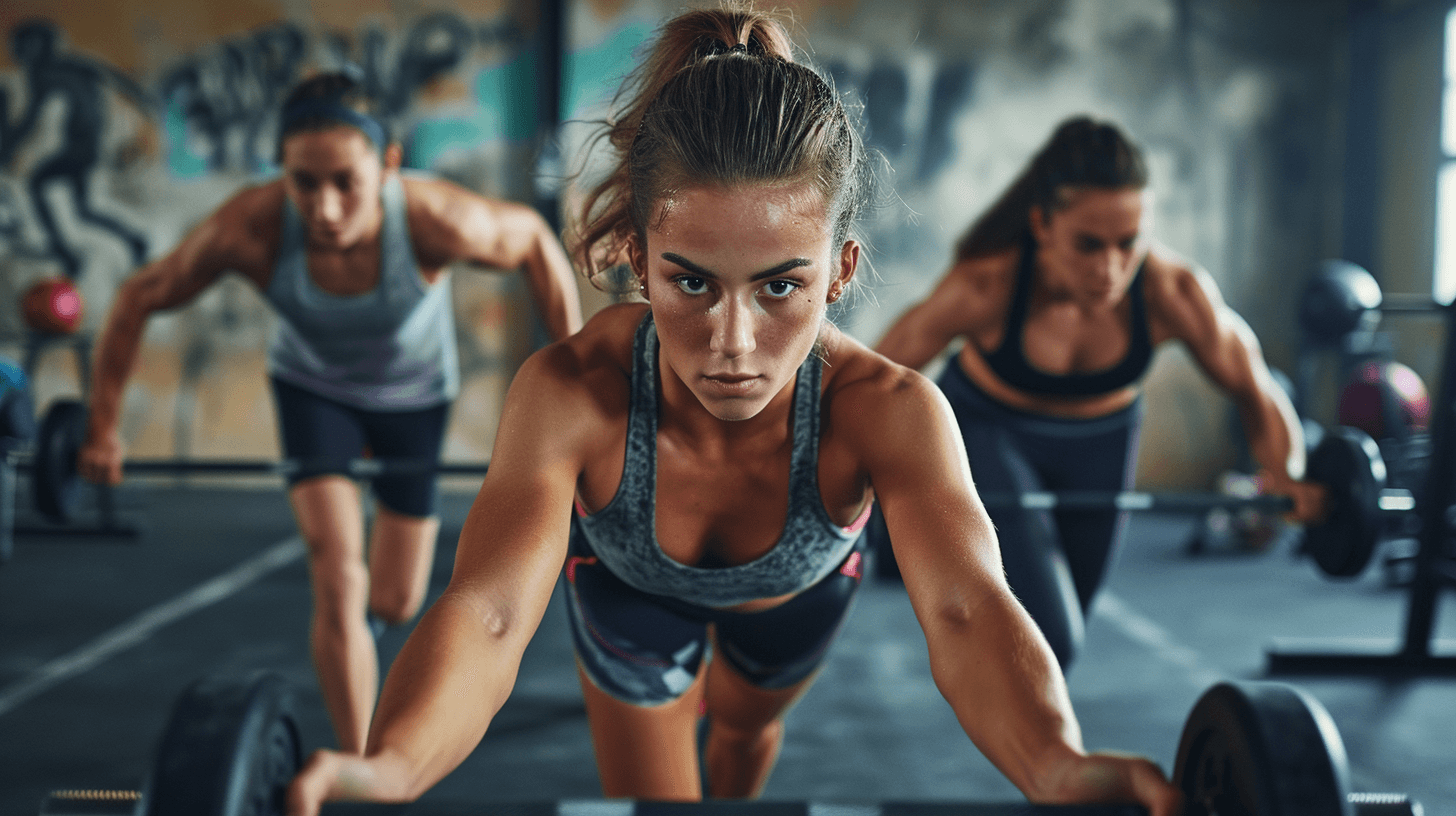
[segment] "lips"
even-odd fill
[[[703,380],[713,389],[728,395],[739,395],[749,392],[758,382],[761,378],[755,375],[724,373],[718,374],[703,375]]]

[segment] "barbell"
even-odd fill
[[[1307,478],[1326,486],[1330,509],[1324,521],[1306,526],[1306,546],[1320,570],[1334,577],[1358,576],[1368,564],[1379,543],[1385,514],[1411,510],[1415,503],[1409,491],[1386,490],[1386,468],[1377,444],[1359,429],[1338,428],[1326,433],[1309,458]],[[64,399],[51,405],[42,421],[30,462],[34,508],[44,517],[63,523],[74,519],[84,491],[76,460],[87,430],[85,405]],[[1013,506],[1044,510],[1109,509],[1133,511],[1202,512],[1218,507],[1234,509],[1246,507],[1279,512],[1293,508],[1290,498],[1279,496],[1236,497],[1210,493],[1173,493],[1080,491],[1058,492],[986,493],[981,498],[987,506]],[[287,475],[318,463],[295,460],[129,460],[123,465],[126,473],[215,473]],[[487,471],[488,463],[448,464],[429,459],[384,459],[362,458],[343,463],[325,463],[331,471],[343,470],[352,477],[364,479],[387,475],[418,474],[481,475]]]
[[[1327,488],[1327,513],[1323,520],[1305,526],[1305,546],[1320,570],[1332,577],[1353,577],[1364,571],[1380,543],[1386,516],[1414,511],[1416,501],[1411,491],[1386,488],[1387,470],[1377,442],[1356,428],[1340,427],[1326,431],[1308,458],[1306,478]],[[1114,510],[1183,513],[1197,513],[1219,508],[1286,512],[1294,508],[1291,498],[1275,495],[1240,497],[1208,493],[1175,493],[1076,491],[1072,492],[987,492],[980,498],[989,507],[1020,507],[1033,510]]]
[[[28,467],[32,475],[32,498],[34,509],[43,516],[58,523],[68,523],[76,517],[84,489],[77,462],[86,431],[86,409],[82,403],[72,400],[57,400],[51,404],[41,422],[32,453],[11,454],[12,462],[21,468]],[[433,459],[354,458],[346,462],[335,461],[240,459],[145,459],[124,461],[123,472],[135,474],[225,474],[285,476],[322,465],[332,472],[343,471],[352,478],[367,479],[390,475],[436,474],[441,475],[484,475],[489,463],[443,463]]]
[[[1174,763],[1173,783],[1184,792],[1187,816],[1314,816],[1417,816],[1421,807],[1404,794],[1350,793],[1346,754],[1337,727],[1320,702],[1290,684],[1235,680],[1214,685],[1199,698],[1183,726]],[[178,698],[159,743],[150,777],[141,791],[53,791],[43,802],[40,816],[121,816],[264,816],[281,813],[286,787],[302,767],[304,754],[293,706],[293,689],[275,672],[256,672],[242,676],[218,675],[198,680]],[[393,803],[329,803],[323,809],[324,816],[443,816],[447,814],[497,812],[514,816],[836,816],[1007,816],[1036,813],[1069,816],[1145,816],[1145,809],[1132,805],[1031,806],[1012,803],[878,803],[848,806],[834,803],[725,801],[694,803],[569,800],[537,803],[439,802]]]

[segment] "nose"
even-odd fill
[[[714,307],[713,333],[710,344],[710,351],[731,359],[744,356],[754,351],[756,344],[754,333],[755,323],[753,304],[732,296],[726,296]]]
[[[317,192],[314,199],[313,216],[316,221],[331,225],[337,223],[341,218],[343,210],[342,196],[338,191],[329,186],[325,186]]]
[[[1127,264],[1128,259],[1127,254],[1119,248],[1113,247],[1098,254],[1093,270],[1097,283],[1104,284],[1110,283],[1118,278],[1119,274]]]

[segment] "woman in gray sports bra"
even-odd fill
[[[830,84],[798,62],[782,26],[760,13],[724,10],[687,12],[666,25],[608,136],[621,155],[611,175],[586,198],[574,248],[589,273],[625,261],[648,304],[611,306],[594,317],[581,332],[534,355],[519,371],[508,394],[489,472],[462,532],[451,586],[421,620],[389,672],[364,758],[320,751],[290,788],[290,806],[309,815],[324,798],[414,799],[456,766],[488,732],[564,565],[582,686],[605,795],[665,801],[754,796],[766,781],[782,738],[784,712],[807,687],[857,582],[856,530],[872,500],[884,508],[939,687],[979,749],[1034,801],[1141,801],[1157,816],[1171,816],[1180,798],[1151,761],[1085,752],[1053,653],[1004,582],[994,533],[975,493],[953,418],[932,382],[867,350],[826,322],[827,306],[845,293],[861,253],[848,228],[868,197],[865,148]],[[706,716],[706,792],[699,774],[698,723]]]

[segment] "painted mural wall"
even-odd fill
[[[1158,0],[802,0],[775,4],[794,14],[796,38],[861,112],[870,140],[886,157],[882,202],[865,227],[872,267],[865,292],[836,317],[852,334],[872,344],[898,312],[925,294],[944,270],[953,240],[999,192],[1061,118],[1084,111],[1117,119],[1148,148],[1157,196],[1155,234],[1163,243],[1205,265],[1281,366],[1293,355],[1292,317],[1298,284],[1316,259],[1337,252],[1342,103],[1345,3]],[[256,0],[211,6],[178,0],[9,1],[0,10],[10,46],[0,77],[0,303],[10,304],[35,278],[73,274],[88,304],[85,328],[96,328],[117,283],[142,259],[163,253],[200,217],[237,190],[272,174],[274,108],[290,84],[310,71],[352,64],[395,116],[409,166],[435,172],[488,195],[531,201],[573,169],[594,165],[580,154],[591,125],[657,25],[685,4],[663,0],[572,1],[563,92],[560,160],[537,161],[537,10],[533,2]],[[127,404],[124,433],[137,454],[266,454],[277,450],[261,355],[272,317],[248,285],[230,279],[184,310],[154,320]],[[531,343],[531,318],[517,277],[460,270],[454,276],[467,386],[454,414],[447,455],[458,460],[488,455],[501,391]],[[1227,409],[1179,350],[1164,351],[1149,382],[1142,480],[1148,484],[1201,485],[1229,460]],[[42,398],[77,388],[66,349],[46,354],[36,380]],[[18,316],[0,307],[0,332],[18,336]]]

